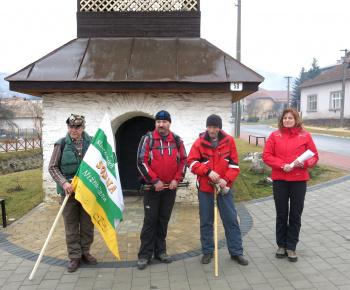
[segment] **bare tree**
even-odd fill
[[[258,116],[260,108],[260,106],[256,100],[252,100],[246,107],[246,111],[249,117],[251,117]]]
[[[14,123],[13,120],[15,116],[15,112],[11,109],[5,106],[4,107],[3,101],[2,103],[0,98],[0,116],[1,126],[7,125],[8,126],[13,126],[17,128],[18,127],[17,124]]]

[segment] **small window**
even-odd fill
[[[341,92],[333,92],[335,93],[331,93],[331,98],[330,109],[336,110],[337,109],[341,109],[341,98],[342,100]]]
[[[309,96],[308,97],[308,111],[317,111],[317,95],[311,95]]]

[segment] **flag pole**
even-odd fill
[[[65,206],[68,200],[69,196],[70,195],[66,195],[64,200],[57,215],[52,227],[46,240],[38,258],[35,265],[29,278],[29,280],[32,280],[40,263],[45,251],[49,241],[50,240],[53,233],[60,217]]]
[[[209,181],[208,180],[208,184],[209,184],[213,187],[214,191],[214,252],[215,270],[215,277],[218,277],[218,225],[217,218],[218,220],[217,207],[217,183],[216,183]]]
[[[217,189],[215,185],[214,188],[214,238],[215,254],[214,259],[215,257],[215,277],[218,277],[218,223],[217,218],[218,220],[217,211]]]

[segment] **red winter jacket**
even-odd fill
[[[137,162],[137,167],[145,181],[152,183],[158,180],[165,182],[170,182],[173,180],[182,181],[185,175],[186,169],[186,162],[187,156],[182,139],[178,136],[169,131],[169,134],[164,143],[158,132],[154,129],[153,134],[153,145],[151,151],[149,147],[150,135],[147,134],[143,136],[138,147]],[[176,143],[175,137],[178,139],[179,151]]]
[[[301,131],[301,128],[293,127],[291,128],[283,128],[283,133],[279,130],[271,133],[265,145],[262,158],[265,163],[272,168],[271,179],[274,180],[297,181],[309,181],[309,174],[307,168],[315,166],[318,161],[318,153],[316,147],[310,134],[305,131]],[[303,168],[295,166],[291,172],[287,172],[283,171],[283,167],[287,164],[289,164],[296,160],[296,158],[302,155],[309,148],[315,155],[304,162]]]
[[[202,192],[214,193],[213,187],[207,183],[212,180],[208,176],[211,171],[215,171],[219,176],[227,181],[227,187],[231,187],[232,182],[236,179],[239,174],[238,156],[236,146],[234,140],[231,136],[220,130],[218,138],[219,140],[217,148],[215,150],[210,141],[210,137],[207,132],[201,134],[199,138],[193,144],[188,157],[188,165],[192,173],[197,175],[197,185]]]

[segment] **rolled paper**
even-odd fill
[[[308,149],[308,150],[303,153],[302,155],[297,158],[298,161],[303,162],[307,160],[313,156],[315,155],[312,151]],[[295,162],[294,161],[289,165],[293,168],[295,166]]]

